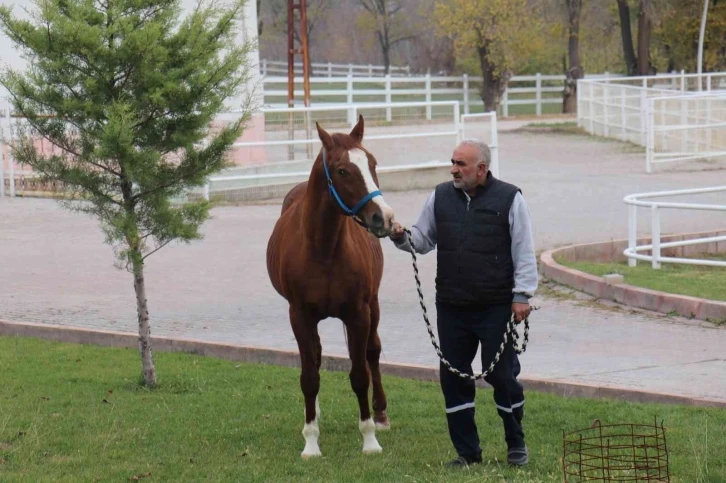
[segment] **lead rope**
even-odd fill
[[[519,343],[520,336],[515,326],[514,314],[508,321],[504,336],[499,348],[494,358],[487,369],[479,375],[472,375],[464,373],[453,367],[444,357],[437,342],[429,320],[419,277],[419,273],[417,265],[417,260],[412,240],[412,234],[409,229],[403,228],[404,232],[408,234],[416,285],[423,314],[423,316],[431,342],[435,349],[441,362],[453,373],[462,378],[474,381],[484,378],[490,374],[499,360],[505,349],[507,342],[511,339],[515,353],[520,354],[525,353],[529,338],[529,325],[528,316],[524,321],[524,326],[523,339],[520,347]],[[531,310],[539,310],[539,307],[532,307]]]

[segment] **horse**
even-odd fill
[[[380,315],[378,292],[383,272],[383,254],[379,239],[390,235],[394,219],[393,210],[386,203],[378,186],[375,157],[362,146],[364,121],[362,115],[350,134],[336,133],[332,135],[315,123],[322,147],[313,164],[308,180],[292,188],[283,200],[280,216],[275,225],[267,245],[267,269],[273,288],[289,302],[289,320],[299,348],[301,367],[300,384],[305,402],[305,422],[302,432],[306,443],[301,455],[305,459],[321,455],[318,440],[320,369],[322,357],[322,348],[318,332],[318,322],[329,317],[339,318],[345,326],[351,367],[349,377],[352,389],[357,397],[360,411],[359,429],[363,437],[363,454],[381,453],[382,449],[375,436],[376,429],[388,429],[387,402],[381,379],[379,364],[381,342],[377,332]],[[373,416],[369,406],[368,395],[371,379]]]

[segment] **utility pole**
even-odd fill
[[[303,91],[303,102],[305,107],[310,107],[310,67],[308,45],[306,0],[288,0],[288,27],[287,31],[288,37],[288,107],[293,109],[295,102],[295,55],[299,53],[302,57]],[[301,44],[300,48],[295,47],[295,10],[299,10],[299,28]],[[295,124],[294,119],[294,112],[289,112],[288,117],[289,140],[294,139]],[[312,132],[310,115],[306,111],[305,118],[305,126],[309,140]],[[288,156],[290,160],[294,160],[294,145],[290,144],[288,150]],[[312,156],[312,145],[308,144],[307,149],[308,157]]]

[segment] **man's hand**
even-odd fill
[[[390,233],[389,237],[390,239],[395,240],[399,240],[405,236],[405,233],[403,228],[398,222],[394,221],[393,223],[391,235]]]
[[[516,303],[512,303],[512,313],[514,314],[515,322],[518,324],[524,320],[530,315],[531,309],[530,305],[527,303],[520,303],[514,302]]]

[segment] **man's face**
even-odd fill
[[[487,168],[484,162],[477,167],[478,157],[478,151],[477,147],[470,145],[459,145],[454,151],[452,157],[452,168],[450,172],[453,177],[453,183],[456,188],[468,191],[476,187],[486,176]]]

